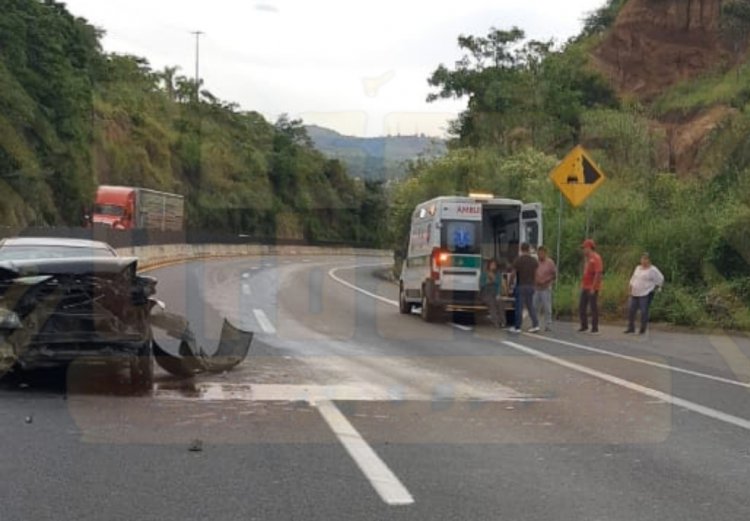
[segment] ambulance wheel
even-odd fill
[[[423,292],[421,304],[421,315],[422,319],[426,322],[435,322],[439,320],[440,314],[440,309],[436,306],[431,303],[426,293],[427,292]]]

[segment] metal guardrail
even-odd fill
[[[374,245],[365,243],[260,237],[233,234],[223,231],[201,230],[188,230],[181,232],[165,232],[149,230],[117,230],[101,227],[92,228],[72,227],[32,227],[20,229],[8,227],[0,227],[0,239],[19,236],[26,237],[48,237],[85,239],[101,241],[106,243],[117,249],[150,246],[188,244],[192,245],[215,244],[238,245],[293,246],[306,246],[342,248],[373,249]]]

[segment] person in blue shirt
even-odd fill
[[[480,299],[487,305],[491,320],[494,326],[500,328],[505,328],[505,315],[503,302],[500,298],[503,287],[503,275],[499,268],[497,260],[492,259],[487,262],[486,268],[482,272],[480,280]]]

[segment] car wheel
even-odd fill
[[[152,391],[154,376],[154,359],[150,340],[145,347],[141,349],[137,355],[132,357],[130,361],[130,381],[133,392],[137,394],[143,394]]]
[[[406,301],[405,291],[402,284],[400,288],[399,297],[399,309],[401,314],[407,315],[411,314],[413,308],[412,304]]]

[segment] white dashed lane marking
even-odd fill
[[[255,318],[259,326],[260,326],[264,333],[271,335],[276,334],[276,329],[271,321],[267,316],[263,310],[259,309],[254,309],[253,312]]]

